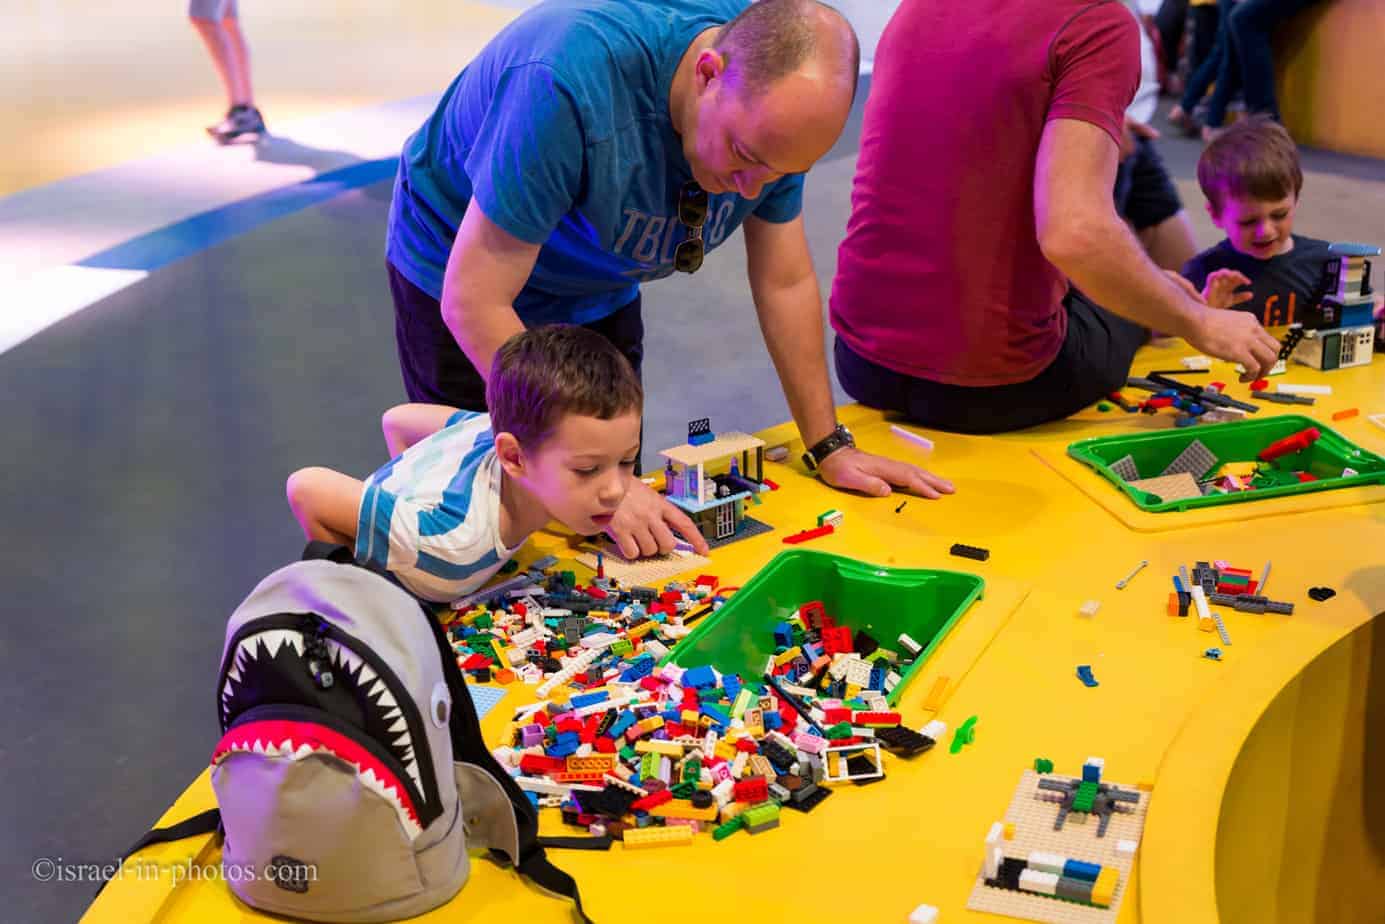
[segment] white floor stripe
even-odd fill
[[[44,269],[24,277],[0,277],[0,354],[6,352],[53,324],[145,278],[148,274],[144,271],[101,269],[76,266],[59,266]]]

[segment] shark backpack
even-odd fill
[[[537,838],[537,811],[485,747],[473,701],[442,629],[421,604],[384,574],[355,564],[344,547],[312,543],[301,560],[270,574],[250,593],[228,621],[217,683],[217,707],[222,735],[213,752],[211,778],[218,808],[169,828],[151,831],[134,848],[217,829],[224,833],[222,863],[226,881],[237,897],[253,908],[298,919],[327,922],[378,922],[409,918],[449,902],[463,889],[470,871],[469,848],[482,847],[539,886],[571,898],[581,919],[586,921],[575,882],[546,859],[544,846],[605,849],[610,838]]]

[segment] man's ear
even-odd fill
[[[698,91],[704,89],[710,81],[723,75],[726,68],[726,58],[721,52],[709,48],[703,50],[699,53],[694,66]]]
[[[522,478],[526,475],[527,460],[523,449],[516,438],[509,432],[503,431],[496,434],[495,439],[495,448],[498,459],[504,472],[511,477]]]
[[[1204,203],[1207,213],[1214,223],[1218,221],[1218,210],[1212,200],[1208,199]]]

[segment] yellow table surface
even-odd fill
[[[1378,802],[1366,822],[1352,820],[1351,785],[1360,803],[1363,776],[1351,758],[1364,747],[1350,730],[1367,710],[1383,711],[1379,692],[1363,708],[1373,615],[1385,610],[1385,512],[1380,493],[1353,488],[1286,503],[1233,505],[1239,516],[1216,521],[1170,512],[1153,532],[1113,513],[1054,466],[1074,439],[1174,425],[1170,411],[1153,418],[1088,410],[1069,420],[1015,434],[979,438],[929,432],[937,447],[928,453],[892,434],[880,413],[849,405],[840,414],[866,449],[917,462],[955,481],[957,494],[940,501],[858,498],[833,491],[807,476],[799,463],[766,466],[766,475],[782,486],[753,512],[777,530],[717,552],[710,572],[739,585],[781,549],[783,535],[815,525],[816,514],[832,506],[845,512],[845,524],[811,546],[883,564],[973,571],[986,579],[985,594],[956,626],[899,702],[907,725],[923,725],[922,702],[939,674],[953,679],[938,717],[950,724],[946,742],[920,758],[889,760],[887,781],[867,787],[844,787],[808,816],[788,811],[777,831],[718,842],[701,835],[692,846],[648,851],[550,852],[577,879],[593,919],[736,912],[738,921],[904,921],[921,902],[939,906],[943,923],[996,918],[965,910],[989,825],[1001,816],[1025,767],[1046,756],[1060,773],[1076,773],[1087,755],[1105,757],[1104,779],[1123,784],[1155,783],[1146,832],[1120,921],[1200,922],[1220,920],[1269,920],[1307,903],[1323,909],[1323,890],[1375,875],[1377,898],[1340,898],[1336,920],[1384,920],[1385,861]],[[1217,558],[1259,573],[1272,560],[1269,596],[1296,603],[1294,616],[1244,614],[1221,607],[1233,645],[1164,612],[1177,565]],[[91,922],[272,920],[240,905],[215,878],[173,885],[170,875],[115,880],[85,915]],[[1385,454],[1385,432],[1366,417],[1384,411],[1385,361],[1368,367],[1324,374],[1296,366],[1278,381],[1328,383],[1336,392],[1310,408],[1266,404],[1260,414],[1306,413],[1365,448]],[[481,860],[453,903],[419,921],[571,921],[570,904],[524,883],[512,872]],[[1349,866],[1324,862],[1325,823],[1307,825],[1285,807],[1336,793],[1354,842],[1333,847]],[[216,864],[220,850],[206,837],[148,849],[141,859]],[[1337,659],[1323,684],[1336,690],[1300,708],[1285,698],[1320,657]],[[170,824],[215,804],[205,771],[158,822]],[[492,744],[533,689],[515,684],[482,725]],[[1319,797],[1296,790],[1266,763],[1242,755],[1253,743],[1257,754],[1298,766]],[[1145,349],[1135,371],[1176,367],[1188,348],[1172,343]],[[947,753],[952,727],[977,714],[976,741],[957,755]],[[1265,868],[1297,866],[1294,895],[1265,884]],[[976,563],[947,554],[954,541],[990,548],[990,561]],[[1219,363],[1205,380],[1226,380],[1234,397],[1249,395]],[[1325,604],[1309,600],[1306,588],[1326,584],[1339,593]],[[1088,689],[1074,676],[1077,664],[1090,664],[1100,687]],[[1113,587],[1142,558],[1150,563],[1123,591]],[[760,433],[771,445],[791,440],[790,425]],[[548,809],[544,833],[573,833]],[[1360,416],[1332,424],[1331,412],[1355,405]],[[1089,598],[1103,604],[1092,620],[1076,613]],[[540,535],[525,557],[542,555],[554,541]],[[1200,655],[1213,644],[1226,651],[1220,664]],[[1295,749],[1315,748],[1312,759],[1295,758]],[[1325,497],[1354,504],[1321,507]]]

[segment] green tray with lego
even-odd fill
[[[819,600],[836,625],[869,633],[882,648],[900,653],[899,636],[906,633],[921,649],[885,697],[892,706],[949,631],[984,590],[984,579],[974,574],[945,570],[884,567],[830,553],[800,549],[781,552],[739,589],[729,601],[699,623],[660,663],[687,667],[711,665],[723,673],[735,673],[748,680],[762,678],[767,660],[783,648],[774,646],[773,629],[779,623],[796,619],[801,605]]]
[[[1110,436],[1079,441],[1068,446],[1068,454],[1108,479],[1140,509],[1151,512],[1184,511],[1284,496],[1294,496],[1334,489],[1385,483],[1385,458],[1361,448],[1332,429],[1299,414],[1278,416],[1125,436]]]

